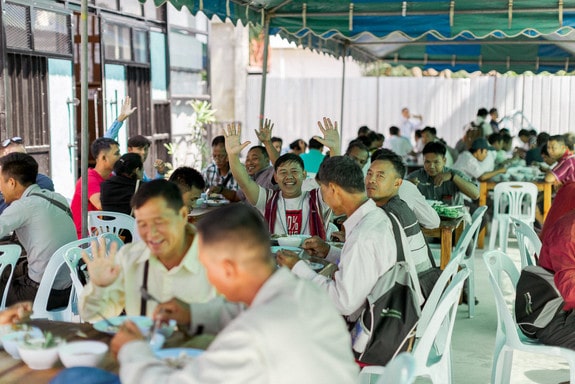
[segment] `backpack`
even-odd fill
[[[522,271],[516,287],[515,312],[516,322],[522,331],[527,337],[534,338],[537,331],[547,326],[558,311],[562,309],[564,301],[554,282],[554,274],[539,266],[533,265],[525,267]]]
[[[475,139],[479,138],[483,138],[484,136],[483,127],[482,129],[481,125],[476,125],[474,121],[471,122],[471,123],[466,126],[466,131],[464,137],[464,142],[466,146],[467,149],[470,149],[472,144]]]
[[[412,267],[405,260],[403,240],[395,216],[388,213],[392,222],[397,249],[397,260],[393,267],[380,277],[371,292],[367,297],[364,309],[351,332],[353,349],[357,360],[364,364],[385,365],[394,357],[401,352],[410,350],[415,334],[415,330],[420,316],[419,283]]]

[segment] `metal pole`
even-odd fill
[[[81,189],[82,193],[81,198],[82,205],[81,230],[82,237],[87,237],[88,233],[87,223],[88,201],[88,145],[89,138],[88,115],[88,24],[88,0],[82,0],[81,7],[80,32],[81,34],[81,64],[80,68],[81,74],[81,140],[81,179],[82,177]],[[94,112],[97,114],[97,110]]]
[[[259,124],[260,126],[263,122],[265,111],[265,101],[266,91],[267,73],[268,59],[269,33],[269,29],[270,19],[268,14],[266,14],[263,28],[264,36],[264,52],[262,74],[261,92],[260,99],[260,105]]]
[[[342,60],[343,61],[342,70],[341,96],[340,115],[340,147],[342,151],[343,149],[342,143],[343,131],[344,108],[345,90],[345,86],[346,66],[347,44],[344,48],[344,50]]]

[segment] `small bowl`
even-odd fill
[[[28,343],[21,342],[18,346],[18,351],[22,360],[27,364],[30,369],[39,370],[50,369],[58,360],[58,353],[59,347],[58,345],[48,348],[41,348],[41,346],[45,340],[44,338],[36,338],[28,341]]]
[[[24,337],[28,334],[33,338],[37,338],[42,336],[42,332],[37,328],[33,328],[27,331],[22,330],[16,331],[3,335],[0,339],[3,346],[6,352],[13,358],[19,360],[20,356],[18,350],[18,345],[24,341]]]
[[[290,236],[280,237],[277,239],[279,247],[280,246],[286,246],[297,247],[301,245],[305,239],[309,238],[311,236],[307,235],[288,235]]]
[[[96,341],[75,341],[60,346],[58,352],[60,359],[65,367],[74,367],[78,366],[95,367],[101,362],[108,350],[108,345],[102,342]]]

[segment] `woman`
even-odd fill
[[[102,210],[107,211],[119,212],[130,215],[131,211],[130,201],[141,181],[143,173],[143,164],[140,154],[128,153],[120,157],[114,166],[114,175],[101,184],[101,197]]]

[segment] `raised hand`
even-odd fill
[[[260,122],[260,128],[258,132],[258,130],[254,130],[259,140],[263,143],[267,142],[271,142],[272,132],[274,125],[271,121],[270,119],[264,119],[264,120]]]
[[[241,144],[241,129],[240,124],[233,123],[227,125],[227,129],[224,130],[225,142],[226,151],[228,156],[238,156],[244,148],[251,144],[250,140]]]
[[[133,114],[137,107],[132,108],[131,105],[131,97],[127,96],[122,105],[120,113],[117,118],[118,121],[122,122],[128,118],[131,114]]]
[[[340,149],[340,137],[338,131],[338,125],[336,121],[332,123],[331,119],[324,117],[323,120],[323,126],[321,121],[318,121],[318,126],[323,134],[323,138],[318,136],[314,136],[314,138],[324,145],[330,149],[330,156],[339,155]]]
[[[99,287],[106,287],[112,284],[117,278],[120,272],[120,266],[114,263],[114,261],[117,250],[117,244],[112,242],[109,253],[106,252],[106,244],[104,238],[100,238],[98,242],[92,241],[91,245],[92,251],[92,260],[85,251],[82,251],[82,258],[86,264],[90,278],[90,282]]]

